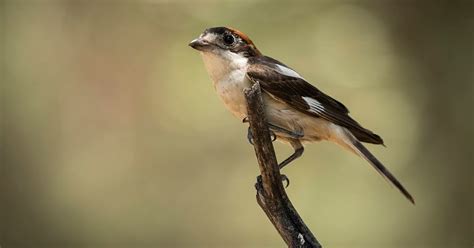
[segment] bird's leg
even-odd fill
[[[304,151],[304,147],[302,145],[300,141],[296,140],[294,141],[292,141],[291,144],[294,149],[294,153],[291,155],[289,157],[279,164],[280,171],[284,166],[285,166],[302,155]]]
[[[292,138],[291,145],[295,150],[293,154],[278,165],[280,170],[285,166],[294,160],[302,155],[304,151],[304,148],[299,140],[301,138],[304,136],[301,132],[297,132],[291,131],[276,125],[269,123],[267,123],[269,126],[271,138],[272,142],[276,140],[277,137],[274,131],[287,134]],[[249,126],[248,129],[247,138],[250,144],[254,145],[253,140],[253,135]],[[289,178],[285,175],[281,173],[281,178],[282,182],[286,182],[285,188],[289,186],[290,182]],[[261,181],[262,179],[260,174],[257,178],[257,185],[261,185]],[[248,117],[246,117],[241,121],[244,123],[249,122]]]
[[[294,132],[278,126],[271,123],[267,123],[269,127],[272,141],[275,141],[277,137],[276,136],[274,132],[272,130],[279,132],[285,133],[291,136],[291,138],[297,139],[302,137],[304,136],[302,133],[298,132]],[[248,117],[244,117],[242,120],[242,123],[248,123],[249,121]],[[251,136],[250,128],[248,132],[248,138],[250,133]],[[253,142],[249,142],[252,144],[253,144]]]
[[[280,170],[294,160],[302,155],[304,151],[304,148],[300,141],[297,139],[293,139],[295,140],[290,140],[290,143],[294,149],[295,150],[294,153],[278,165]],[[290,182],[289,178],[286,175],[282,174],[281,173],[281,178],[282,182],[286,182],[286,184],[285,188],[289,186]],[[258,176],[257,179],[258,184],[261,184],[261,176]]]
[[[253,135],[251,130],[249,126],[248,129],[247,138],[250,144],[253,145],[254,145],[253,140]],[[276,140],[277,138],[276,134],[272,131],[270,129],[270,137],[272,142]]]
[[[275,130],[273,131],[284,133],[290,136],[291,138],[296,139],[302,138],[304,135],[303,133],[299,132],[292,131],[281,127],[273,124],[272,123],[268,123],[269,126],[271,130]]]
[[[271,130],[276,130],[274,131],[285,133],[291,136],[291,138],[295,138],[296,139],[300,138],[304,136],[304,134],[300,132],[294,132],[271,123],[267,123],[267,124]],[[248,123],[249,121],[248,117],[244,117],[242,120],[242,123]]]

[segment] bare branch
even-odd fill
[[[260,87],[257,82],[251,88],[244,91],[247,101],[248,118],[253,138],[254,147],[261,174],[255,186],[257,190],[257,201],[281,236],[289,247],[322,247],[314,236],[304,223],[288,198],[283,186],[282,180],[271,139],[269,129],[266,120]]]

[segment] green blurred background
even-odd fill
[[[283,242],[256,203],[253,185],[258,171],[253,149],[246,141],[246,126],[229,114],[218,99],[198,53],[187,46],[188,42],[199,35],[206,27],[228,25],[242,30],[250,36],[263,53],[282,60],[322,90],[346,104],[355,119],[384,137],[387,147],[369,146],[414,195],[417,205],[413,206],[388,184],[364,161],[332,144],[324,142],[308,146],[305,155],[283,171],[292,181],[287,192],[307,224],[326,247],[472,247],[474,243],[473,224],[473,71],[473,1],[337,1],[289,2],[267,1],[39,1],[1,1],[1,37],[0,194],[0,244],[1,248],[20,247],[284,247]],[[290,154],[291,148],[275,144],[280,159]]]

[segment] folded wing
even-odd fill
[[[376,144],[383,144],[381,137],[366,129],[349,116],[349,111],[343,104],[327,95],[306,81],[297,73],[289,67],[274,59],[264,56],[251,58],[247,72],[247,76],[251,82],[259,82],[263,90],[279,100],[283,101],[297,110],[309,115],[316,117],[323,118],[331,122],[344,127],[348,129],[359,141]]]

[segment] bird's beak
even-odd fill
[[[200,51],[204,51],[208,49],[213,45],[211,44],[207,41],[201,37],[198,38],[193,40],[189,43],[189,46],[195,49]]]

